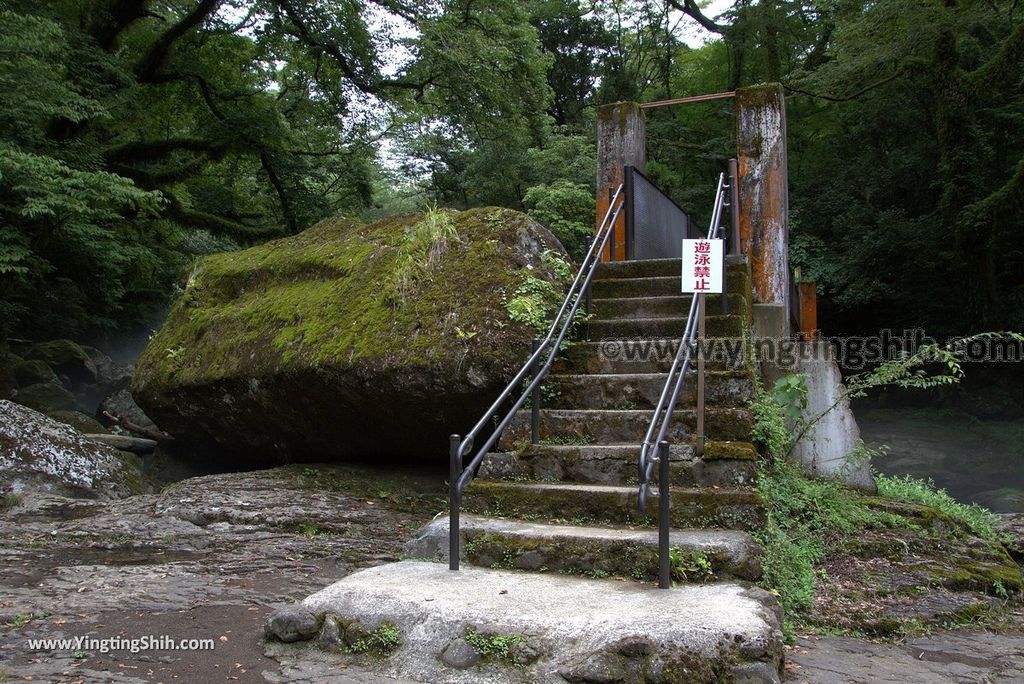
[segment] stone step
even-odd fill
[[[591,313],[598,319],[615,318],[676,317],[685,320],[692,302],[692,295],[677,295],[673,296],[633,297],[602,299],[593,299],[591,305]],[[730,313],[739,313],[746,309],[746,300],[742,294],[731,292],[728,296],[730,309]],[[718,314],[721,310],[721,295],[707,295],[706,314]]]
[[[667,373],[640,374],[558,374],[548,376],[543,385],[542,408],[588,409],[654,409],[669,377]],[[712,370],[705,373],[705,400],[708,405],[745,407],[754,394],[753,380],[747,371]],[[696,405],[697,373],[693,370],[688,372],[679,399],[679,405],[684,406]]]
[[[460,548],[463,561],[479,567],[511,569],[600,577],[614,576],[627,577],[642,581],[656,581],[658,576],[658,530],[563,525],[490,518],[467,514],[460,517]],[[733,578],[755,581],[761,577],[760,555],[763,551],[748,533],[732,530],[671,530],[670,546],[679,550],[681,559],[691,567],[688,573],[684,570],[676,575],[676,581],[701,582]],[[421,530],[415,539],[406,544],[405,553],[408,558],[448,562],[449,518],[442,517],[434,520]],[[711,566],[704,572],[694,563],[705,559]]]
[[[647,512],[642,516],[637,509],[637,487],[563,483],[514,482],[476,479],[463,493],[463,507],[466,511],[482,515],[541,521],[563,521],[575,524],[599,524],[657,526],[658,498],[655,487],[648,499]],[[671,492],[671,526],[682,528],[716,528],[748,530],[764,523],[764,509],[756,490],[749,488],[673,488]]]
[[[593,373],[598,374],[617,374],[666,373],[678,348],[679,338],[662,337],[658,338],[645,338],[618,341],[608,340],[597,342],[575,342],[560,354],[553,367],[553,372],[563,374]],[[745,355],[742,337],[727,339],[709,340],[709,351],[716,355],[707,362],[707,369],[743,368]]]
[[[592,299],[628,298],[681,295],[682,286],[681,277],[678,273],[674,275],[647,277],[599,278],[597,274],[591,284],[591,295]],[[728,293],[748,294],[750,287],[749,275],[745,271],[731,270],[726,275],[726,289]]]
[[[440,684],[463,682],[614,682],[637,681],[662,681],[693,682],[730,681],[758,684],[779,683],[783,657],[781,615],[777,600],[768,592],[747,583],[684,584],[664,591],[639,583],[465,567],[456,575],[440,563],[404,561],[356,571],[302,601],[301,620],[323,628],[317,642],[336,649],[340,630],[345,640],[387,624],[396,642],[380,659],[389,676]],[[467,639],[470,633],[485,638],[506,634],[510,643],[507,660],[495,657],[485,661]],[[309,652],[308,656],[343,664],[352,656]],[[271,625],[299,612],[293,606],[271,616]],[[317,638],[314,630],[305,639]]]
[[[545,444],[527,445],[515,452],[497,452],[488,454],[481,465],[478,476],[484,479],[522,481],[570,482],[609,485],[634,485],[638,483],[638,466],[641,447],[635,444],[577,446]],[[686,444],[670,445],[671,481],[674,486],[690,487],[711,486],[751,486],[757,481],[757,454],[753,446],[746,442],[707,442],[703,457],[696,457],[693,446]]]
[[[540,409],[540,437],[542,441],[582,445],[589,444],[610,444],[641,443],[652,417],[651,410]],[[705,409],[706,439],[720,441],[749,441],[754,422],[750,410],[737,408],[720,408],[711,406]],[[498,444],[501,451],[516,450],[516,445],[529,441],[531,415],[529,409],[520,410],[505,430]],[[676,443],[692,441],[696,422],[696,410],[689,408],[675,411],[666,436],[667,442]]]
[[[678,280],[681,276],[681,258],[669,258],[667,259],[652,259],[625,261],[603,262],[599,264],[595,273],[595,278],[606,279],[616,279],[646,277],[673,276]],[[727,268],[730,273],[736,272],[745,273],[747,268],[745,256],[727,256]]]
[[[685,329],[685,318],[651,318],[595,319],[587,322],[587,333],[590,340],[618,340],[634,338],[667,337],[676,337],[681,338]],[[743,334],[744,318],[739,315],[707,315],[706,320],[706,335],[710,338],[741,338]]]

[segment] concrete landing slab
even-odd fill
[[[387,623],[397,628],[401,645],[376,662],[381,673],[441,683],[609,682],[688,683],[727,681],[748,682],[778,682],[782,651],[779,609],[773,595],[751,585],[728,583],[658,589],[634,583],[468,568],[455,574],[442,564],[405,561],[359,571],[307,598],[302,604],[326,625],[358,625],[358,629],[372,632]],[[481,649],[473,643],[494,646]]]

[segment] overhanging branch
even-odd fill
[[[723,34],[728,26],[717,23],[703,13],[695,0],[670,0],[671,6],[689,16],[693,19],[706,30],[714,33]]]
[[[200,0],[197,6],[158,38],[152,45],[137,65],[135,70],[140,80],[146,80],[161,71],[168,59],[174,43],[190,31],[198,26],[216,10],[223,0]]]
[[[820,93],[815,93],[800,89],[785,82],[782,83],[783,87],[790,92],[819,99],[836,102],[843,102],[856,99],[875,89],[891,82],[901,77],[906,74],[907,68],[901,68],[892,74],[886,77],[866,86],[851,94],[843,96],[837,96]]]

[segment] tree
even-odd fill
[[[55,0],[46,4],[12,0],[3,12],[0,82],[4,85],[0,204],[0,260],[6,331],[42,336],[93,333],[119,325],[131,325],[165,304],[177,274],[194,249],[224,248],[300,230],[323,217],[370,206],[376,141],[392,127],[414,118],[429,117],[469,140],[527,138],[541,127],[548,96],[543,59],[525,14],[513,2],[294,2],[290,0]],[[381,22],[405,22],[407,34],[370,28]],[[391,65],[386,58],[405,54]]]
[[[839,18],[823,62],[793,74],[790,89],[815,99],[797,104],[804,158],[793,177],[799,220],[794,236],[797,260],[823,283],[845,326],[921,325],[952,334],[988,328],[1018,328],[1024,321],[1021,274],[1023,239],[1016,227],[1021,225],[1024,101],[1020,89],[1024,25],[1010,3],[896,2],[882,1]]]

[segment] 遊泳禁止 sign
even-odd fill
[[[682,244],[682,293],[721,293],[723,288],[723,241],[719,239],[683,239]]]

